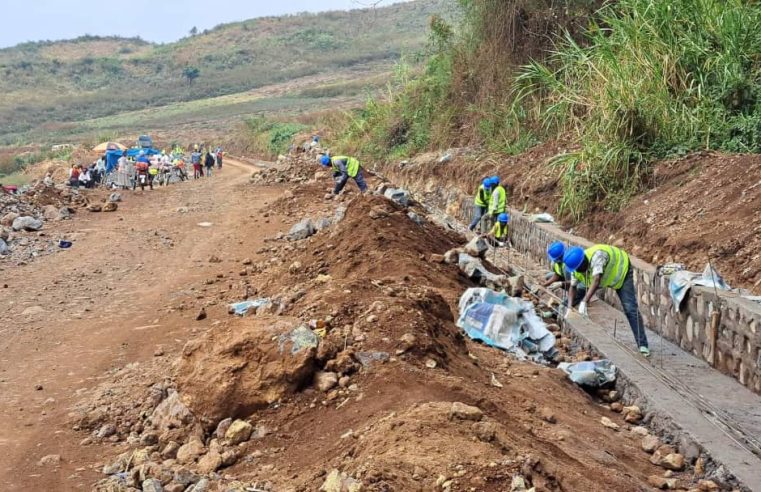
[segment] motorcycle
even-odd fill
[[[133,184],[133,192],[139,184],[141,191],[144,191],[146,184],[153,191],[153,185],[152,180],[147,170],[138,170],[135,181]]]

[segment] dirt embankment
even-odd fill
[[[97,467],[110,476],[98,486],[103,490],[129,490],[161,482],[165,490],[180,491],[195,483],[216,490],[330,490],[524,490],[534,485],[538,491],[638,491],[646,487],[648,476],[663,473],[640,448],[640,438],[621,417],[577,387],[556,369],[511,360],[505,354],[466,340],[455,324],[458,297],[471,285],[454,266],[430,260],[461,243],[461,239],[424,219],[420,225],[408,215],[409,210],[378,195],[357,196],[354,191],[334,201],[323,198],[331,183],[329,176],[303,160],[288,172],[297,181],[262,215],[241,226],[237,234],[256,234],[263,224],[285,223],[282,233],[265,239],[267,245],[234,264],[213,256],[208,260],[220,270],[196,287],[196,304],[185,308],[197,313],[206,332],[188,342],[168,369],[165,361],[143,367],[125,367],[91,392],[75,411],[76,427],[89,434],[84,444],[103,448],[104,461]],[[249,296],[271,300],[243,319],[227,313],[225,304],[241,300],[239,289],[225,288],[236,277],[245,278]],[[307,216],[321,224],[321,230],[307,239],[287,241],[287,228]],[[254,180],[261,185],[281,179],[282,173],[270,172]],[[601,425],[603,416],[619,423],[620,432]],[[686,482],[694,479],[690,472],[678,476]]]
[[[653,189],[635,197],[619,213],[596,209],[579,224],[564,223],[576,233],[594,241],[619,245],[646,261],[658,264],[675,261],[686,264],[691,270],[702,271],[709,259],[733,287],[743,287],[759,293],[761,282],[761,263],[758,251],[761,245],[761,155],[726,155],[715,153],[697,153],[678,160],[660,162],[654,167]],[[444,163],[437,162],[443,154],[425,154],[400,167],[398,163],[383,165],[379,169],[385,176],[413,184],[419,189],[440,197],[439,203],[453,215],[470,213],[462,205],[474,192],[483,177],[498,174],[508,186],[508,201],[512,207],[530,212],[548,212],[556,216],[561,191],[557,170],[549,166],[549,159],[565,150],[561,144],[552,142],[532,149],[521,155],[498,161],[488,157],[470,153],[464,149],[454,152],[452,159]]]

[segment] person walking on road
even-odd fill
[[[644,357],[649,357],[650,353],[648,340],[639,310],[636,290],[633,279],[633,275],[628,254],[624,251],[616,247],[607,245],[595,245],[585,250],[579,247],[574,247],[565,252],[563,260],[566,269],[573,274],[569,291],[569,299],[574,299],[576,290],[580,283],[587,287],[583,300],[579,303],[578,310],[582,316],[588,316],[587,306],[591,299],[600,287],[614,289],[618,296],[640,352]]]
[[[473,219],[469,227],[469,231],[474,231],[480,222],[482,217],[485,215],[489,207],[492,194],[492,178],[484,178],[476,193],[474,201],[474,214]]]
[[[194,179],[198,179],[202,177],[201,162],[201,154],[196,147],[191,154],[191,163],[193,167],[194,171]]]
[[[212,170],[214,166],[215,162],[214,156],[212,155],[211,151],[210,151],[205,154],[205,157],[204,162],[206,169],[206,173],[207,177],[211,177],[212,175]]]
[[[342,156],[330,157],[327,155],[323,155],[320,160],[323,166],[327,167],[332,165],[334,178],[338,178],[333,192],[334,196],[340,194],[343,189],[350,178],[354,180],[363,194],[367,189],[367,185],[364,179],[362,168],[359,161],[353,157]]]

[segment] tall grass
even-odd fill
[[[561,39],[547,62],[527,64],[517,81],[540,107],[539,112],[544,127],[550,134],[571,133],[580,143],[579,150],[554,159],[563,176],[562,211],[578,218],[595,206],[620,207],[639,187],[649,170],[649,164],[653,159],[698,148],[761,152],[761,103],[759,54],[761,50],[761,8],[757,3],[737,0],[620,0],[605,7],[587,33],[586,45],[581,45],[568,36]]]

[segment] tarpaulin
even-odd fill
[[[535,312],[533,304],[522,299],[509,297],[505,294],[486,289],[468,289],[460,299],[460,316],[457,325],[473,339],[510,352],[522,359],[527,358],[540,362],[553,358],[557,353],[555,347],[555,336],[547,329],[545,324]]]

